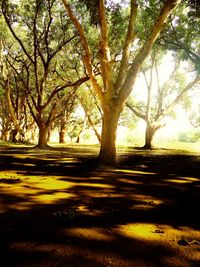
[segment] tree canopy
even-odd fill
[[[191,65],[191,69],[197,77],[200,67],[199,53],[200,49],[199,34],[199,1],[189,0],[157,1],[123,0],[119,1],[105,0],[88,1],[70,0],[21,1],[1,0],[1,15],[0,28],[5,30],[1,31],[1,97],[7,97],[8,116],[5,111],[6,106],[1,108],[1,113],[9,118],[4,124],[6,129],[8,122],[12,121],[12,127],[22,134],[25,129],[24,120],[31,116],[28,124],[32,125],[33,120],[38,127],[39,131],[38,145],[47,145],[47,131],[60,122],[60,135],[65,129],[67,114],[73,110],[74,100],[76,97],[83,107],[88,121],[101,143],[99,157],[102,162],[111,163],[116,160],[116,133],[122,111],[134,87],[138,74],[144,71],[149,55],[155,53],[159,56],[158,52],[162,46],[163,51],[173,51],[177,58],[182,61],[187,60]],[[99,116],[91,110],[91,101],[98,102]],[[95,127],[95,121],[99,124],[99,118],[102,118],[102,129],[101,138]],[[90,89],[76,90],[87,81]],[[24,110],[25,116],[20,117],[19,110]],[[83,98],[83,94],[88,94],[92,97]],[[168,87],[174,87],[173,83],[168,83]],[[94,99],[93,90],[96,95]]]

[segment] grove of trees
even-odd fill
[[[25,141],[38,130],[38,139],[37,146],[41,148],[47,147],[49,134],[56,126],[59,130],[59,141],[64,143],[67,128],[71,129],[71,138],[76,131],[78,143],[84,127],[91,127],[100,145],[99,160],[107,164],[112,164],[117,159],[116,145],[117,129],[122,112],[127,105],[134,115],[144,120],[146,124],[145,148],[152,148],[152,142],[155,132],[165,125],[161,122],[165,116],[172,116],[175,105],[181,103],[188,111],[190,96],[189,92],[197,88],[200,80],[200,42],[199,38],[200,30],[200,16],[199,1],[173,0],[159,1],[123,0],[119,1],[109,0],[29,0],[21,1],[1,0],[0,21],[0,110],[1,138],[5,140],[19,141]],[[132,93],[137,94],[135,87],[136,78],[143,75],[146,85],[146,96],[141,103],[137,103]],[[169,77],[163,82],[159,69],[162,61],[170,52],[174,58]],[[72,115],[78,106],[82,106],[85,116],[84,120],[74,119]],[[181,68],[187,62],[188,80]]]

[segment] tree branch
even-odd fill
[[[23,44],[22,40],[18,37],[13,29],[7,16],[7,9],[6,0],[2,0],[2,12],[4,16],[6,23],[9,29],[13,36],[17,41],[20,45],[22,49],[28,58],[31,62],[33,65],[34,63],[34,61],[31,56],[27,51],[24,45]]]
[[[138,111],[131,105],[127,102],[126,101],[126,105],[137,117],[141,118],[146,121],[147,119],[146,115],[145,115]]]
[[[174,106],[176,106],[181,99],[182,99],[183,95],[187,93],[193,86],[200,82],[200,74],[198,74],[194,80],[187,84],[180,94],[176,97],[163,113],[163,116],[165,116],[169,114],[171,114],[169,113],[173,110]]]
[[[101,71],[102,77],[104,84],[104,90],[105,92],[108,91],[110,86],[112,86],[112,89],[114,89],[112,78],[112,72],[111,61],[109,44],[108,37],[108,26],[106,18],[105,1],[106,0],[99,0],[99,12],[100,30],[101,28],[100,35],[100,53]],[[110,92],[111,94],[113,93],[111,92]]]
[[[75,27],[79,34],[80,39],[82,47],[83,47],[84,53],[83,57],[83,61],[86,67],[87,71],[92,83],[95,90],[101,102],[103,102],[103,94],[101,86],[98,83],[95,77],[95,75],[93,71],[91,61],[91,57],[89,45],[85,36],[84,31],[81,25],[73,13],[73,12],[68,2],[68,0],[62,0],[63,3],[65,8],[68,15]]]
[[[118,74],[117,80],[115,86],[117,92],[119,92],[120,89],[124,82],[128,68],[129,64],[129,59],[131,46],[137,36],[137,34],[135,31],[135,25],[137,14],[137,10],[138,6],[136,0],[131,0],[131,12],[129,20],[129,24],[125,42],[124,45],[122,53],[122,57]]]
[[[132,63],[130,69],[129,69],[127,77],[120,91],[118,100],[123,103],[130,94],[132,90],[138,72],[143,62],[150,52],[154,43],[156,40],[171,12],[175,7],[179,4],[180,0],[167,0],[164,4],[158,17],[158,18],[154,24],[151,32],[148,38],[144,44],[140,49]]]
[[[53,90],[45,104],[42,107],[43,109],[46,108],[51,101],[53,97],[61,91],[68,87],[79,87],[80,85],[90,79],[88,78],[90,77],[86,76],[84,77],[83,77],[79,79],[73,83],[69,82],[65,84],[62,86],[57,87]]]

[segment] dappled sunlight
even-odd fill
[[[60,164],[61,163],[75,163],[80,162],[77,158],[71,157],[63,157],[57,161],[56,162]]]
[[[196,240],[196,246],[200,240],[200,232],[189,227],[181,226],[180,225],[177,229],[171,226],[163,224],[141,223],[128,223],[130,224],[123,225],[119,225],[116,229],[116,231],[122,235],[126,236],[130,238],[154,240],[158,240],[159,238],[159,242],[165,242],[167,238],[172,240],[171,241],[175,242],[178,247],[178,241],[184,239],[188,241],[188,243],[195,243]],[[200,256],[199,254],[199,258],[200,260]]]
[[[115,170],[111,170],[117,173],[128,174],[135,175],[133,174],[138,175],[138,174],[141,175],[154,175],[157,173],[145,171],[132,170],[128,169],[127,170],[125,169],[113,169]]]
[[[118,226],[117,230],[120,234],[130,238],[142,239],[151,240],[155,240],[157,239],[157,235],[155,235],[155,231],[157,228],[155,224],[141,223],[137,223],[131,224],[130,222],[130,224]],[[163,235],[158,236],[162,239],[164,239]]]
[[[137,201],[138,203],[139,204],[134,204],[132,208],[139,209],[147,210],[148,209],[154,209],[160,205],[165,204],[167,204],[167,202],[161,199],[156,198],[156,197],[145,195],[138,194],[134,194],[133,199]]]
[[[73,194],[67,191],[75,184],[73,182],[65,181],[61,180],[59,176],[57,177],[51,177],[42,175],[36,176],[38,175],[28,175],[24,172],[9,171],[7,172],[0,172],[1,182],[3,178],[5,180],[1,185],[1,193],[10,196],[10,197],[15,196],[17,201],[12,201],[15,203],[9,203],[6,205],[1,205],[0,211],[4,213],[6,209],[10,209],[23,210],[30,209],[33,205],[40,204],[50,204],[62,199],[67,199],[73,197]]]
[[[199,180],[199,179],[192,177],[177,177],[177,179],[167,179],[163,180],[163,182],[167,182],[181,184],[189,184],[194,182],[198,182]]]
[[[200,260],[199,256],[200,236],[197,217],[198,209],[198,187],[200,183],[198,171],[192,172],[198,162],[198,158],[170,155],[169,151],[162,151],[148,152],[139,150],[131,154],[125,154],[125,160],[119,163],[118,168],[93,165],[93,161],[81,160],[81,156],[78,160],[66,151],[66,153],[48,153],[39,152],[32,155],[23,155],[12,158],[12,153],[2,161],[0,175],[0,215],[2,222],[0,226],[0,233],[4,233],[4,239],[13,241],[9,244],[9,251],[17,256],[20,254],[26,257],[38,255],[47,259],[51,262],[50,258],[59,263],[58,259],[65,257],[65,264],[71,257],[76,258],[81,256],[88,261],[88,266],[98,258],[100,252],[106,260],[102,262],[102,266],[117,266],[113,258],[119,262],[119,266],[129,266],[133,260],[136,266],[149,266],[155,257],[160,266],[188,266],[181,263]],[[186,168],[182,171],[183,163]]]
[[[88,187],[93,188],[93,187],[106,189],[109,188],[113,188],[113,186],[108,184],[93,183],[89,183],[83,182],[79,185],[82,187]]]
[[[143,240],[147,240],[154,243],[151,244],[156,245],[157,243],[161,246],[165,246],[171,249],[176,248],[179,253],[186,259],[194,260],[195,261],[199,261],[200,259],[199,247],[200,241],[200,232],[189,227],[184,227],[174,228],[168,225],[150,224],[152,223],[130,223],[130,224],[118,226],[115,231],[124,236],[129,238]],[[163,262],[173,261],[173,258],[169,257],[163,257]],[[185,245],[180,246],[181,242]],[[187,247],[187,252],[185,248],[185,247]],[[182,266],[181,264],[176,266]]]
[[[35,196],[32,196],[34,197],[30,199],[32,199],[32,203],[37,204],[51,204],[55,203],[59,200],[67,199],[67,198],[69,199],[75,195],[73,194],[72,194],[64,192],[59,192],[55,193],[43,194],[42,193]]]
[[[72,236],[71,235],[79,238],[81,237],[89,240],[106,241],[114,241],[115,239],[110,232],[109,234],[109,230],[96,228],[97,227],[86,228],[82,228],[76,227],[78,228],[65,229],[64,232],[65,234],[65,231],[68,236]]]
[[[51,177],[42,175],[41,177],[35,176],[30,176],[29,184],[30,186],[34,186],[34,188],[38,188],[42,189],[51,190],[69,189],[74,183],[70,182],[66,180],[63,180],[65,181],[58,179],[60,178],[59,176]]]
[[[128,179],[126,178],[119,178],[118,181],[124,183],[131,184],[135,185],[133,184],[142,184],[142,182],[137,181]]]
[[[184,179],[177,178],[179,179],[171,179],[163,180],[171,183],[185,184],[183,183],[190,183],[192,182]]]

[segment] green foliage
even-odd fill
[[[120,6],[118,6],[110,12],[110,25],[109,23],[110,29],[110,41],[109,39],[111,46],[111,53],[113,56],[113,60],[114,58],[114,57],[120,54],[123,46],[127,30],[128,24],[129,13],[130,9],[128,7],[124,8],[120,8]]]
[[[190,60],[194,65],[197,71],[200,71],[200,37],[199,39],[200,33],[200,17],[195,15],[192,9],[183,1],[177,8],[175,12],[171,16],[171,20],[166,29],[162,34],[160,39],[158,41],[168,49],[172,50],[178,53],[179,57],[184,60]]]
[[[185,0],[185,1],[190,8],[191,9],[190,14],[191,16],[196,17],[200,17],[200,1],[198,0]]]
[[[160,11],[162,5],[161,1],[139,1],[139,7],[138,11],[137,30],[140,42],[143,42],[149,35],[153,25]]]
[[[178,141],[183,142],[189,142],[193,143],[198,141],[200,140],[200,136],[199,132],[189,131],[191,132],[184,132],[180,133],[178,137]]]

